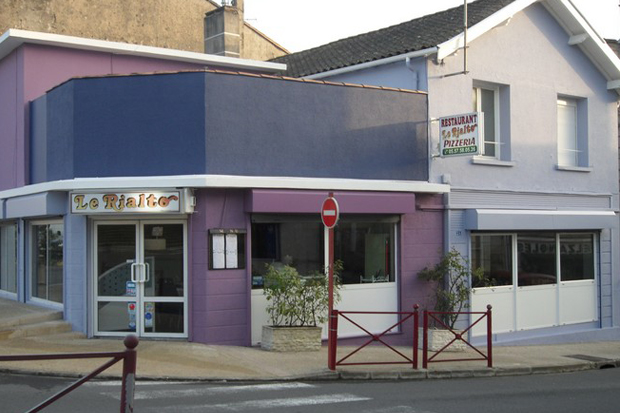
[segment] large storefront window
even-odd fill
[[[267,265],[281,266],[288,265],[296,268],[300,274],[304,275],[323,270],[325,263],[325,236],[324,227],[319,217],[300,216],[254,216],[252,226],[252,276],[253,288],[262,288],[262,278]],[[334,231],[334,247],[335,259],[343,262],[342,280],[344,284],[353,284],[386,282],[395,281],[395,229],[397,218],[363,217],[342,217]]]
[[[556,284],[560,281],[594,280],[594,233],[544,233],[521,233],[508,235],[482,234],[476,234],[472,236],[472,268],[482,267],[493,286],[512,285],[515,280],[518,287],[538,285]],[[513,252],[515,253],[517,264],[516,280],[513,273]],[[559,267],[558,264],[558,250],[559,252]]]
[[[7,224],[5,225],[0,225],[0,290],[1,290],[11,293],[17,293],[17,226],[14,224]]]
[[[63,303],[63,226],[61,222],[56,223],[34,223],[32,226],[32,257],[31,280],[31,293],[32,297],[60,303]]]

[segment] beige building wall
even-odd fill
[[[2,33],[11,28],[97,39],[161,47],[198,52],[204,52],[204,18],[206,13],[217,8],[219,4],[208,0],[0,0],[0,32]],[[243,30],[241,57],[258,60],[267,60],[287,53],[287,50],[245,23]]]

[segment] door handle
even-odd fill
[[[131,281],[135,283],[138,282],[137,280],[135,268],[141,264],[133,263],[131,265],[131,269],[130,273]]]
[[[150,281],[150,265],[147,263],[142,264],[144,267],[144,273],[145,275],[143,281],[145,283]]]

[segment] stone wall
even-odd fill
[[[209,0],[62,0],[1,0],[0,5],[0,34],[11,28],[136,44],[140,44],[198,52],[204,52],[204,17],[206,13],[217,8],[218,4]],[[243,27],[243,34],[245,47],[241,52],[241,57],[258,60],[266,60],[285,54],[286,50],[247,24]]]

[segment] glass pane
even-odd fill
[[[344,284],[351,284],[385,282],[394,281],[394,224],[383,222],[359,222],[341,221],[335,229],[334,252],[335,260],[341,260],[343,264],[343,270],[341,276]]]
[[[594,261],[593,234],[560,234],[560,249],[561,281],[587,280],[594,279]]]
[[[98,303],[98,330],[101,332],[136,332],[136,322],[137,306],[135,302],[107,302],[103,301]]]
[[[291,222],[269,223],[252,223],[252,280],[253,288],[263,288],[262,276],[265,272],[267,263],[276,266],[288,265],[295,267],[300,274],[307,275],[317,271],[322,271],[324,264],[324,234],[323,225],[318,222]]]
[[[556,238],[554,233],[541,233],[539,234],[519,234],[517,239],[518,261],[518,286],[524,286],[554,284],[557,282],[556,260]]]
[[[496,128],[495,91],[487,89],[481,89],[481,96],[480,109],[484,114],[484,139],[485,143],[484,148],[484,156],[496,157],[496,147],[497,137],[495,132]]]
[[[148,333],[183,333],[184,326],[183,319],[183,303],[155,302],[144,302],[144,331]]]
[[[578,154],[577,147],[577,118],[576,105],[568,103],[564,101],[558,101],[558,164],[565,166],[576,166]]]
[[[63,302],[63,224],[52,224],[48,225],[33,225],[33,264],[31,278],[32,282],[31,291],[33,297],[58,302]]]
[[[49,238],[49,259],[48,263],[49,279],[48,300],[58,302],[63,302],[63,228],[63,224],[53,224],[49,226],[48,236]]]
[[[472,268],[483,268],[485,276],[490,282],[491,286],[500,286],[513,285],[512,266],[512,237],[508,235],[477,235],[472,237]],[[476,280],[472,280],[473,288],[485,286],[483,285],[477,285]]]
[[[6,225],[4,226],[0,226],[0,289],[13,293],[17,293],[17,229],[16,225]]]
[[[145,296],[183,296],[184,292],[183,277],[184,270],[183,253],[183,224],[150,224],[144,226],[144,254],[147,274],[144,291]]]
[[[101,225],[97,226],[97,258],[98,296],[136,296],[136,285],[131,280],[131,264],[135,261],[136,247],[136,227],[132,224],[127,225]]]

